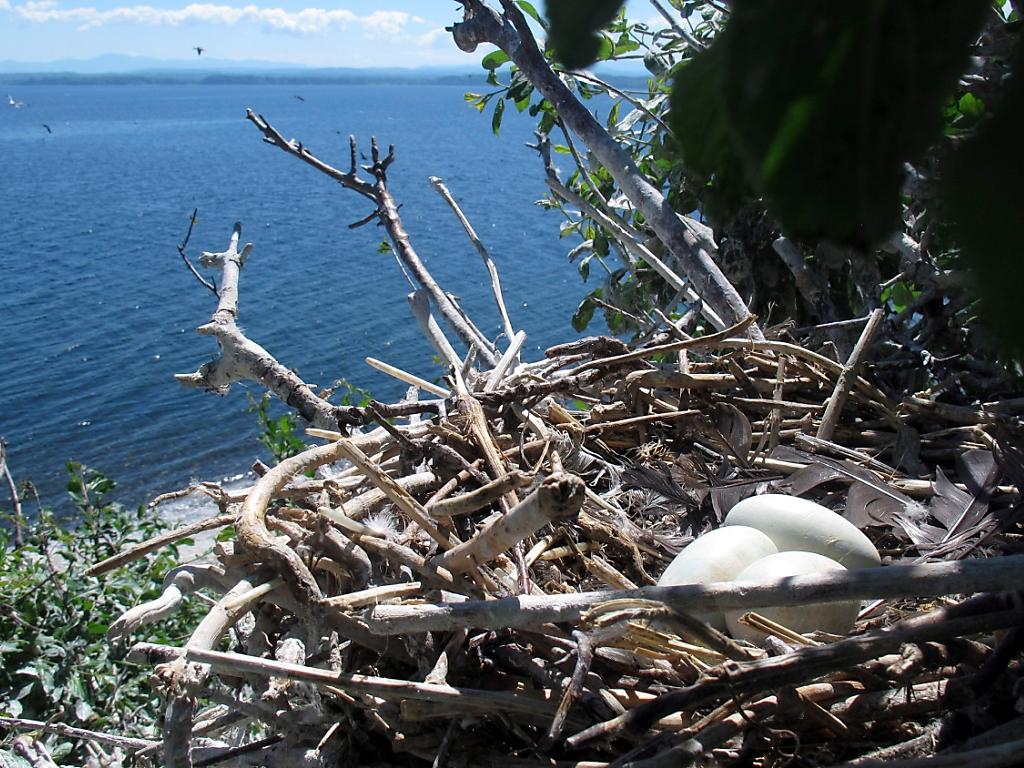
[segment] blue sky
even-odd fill
[[[463,54],[453,44],[443,27],[462,17],[458,5],[450,0],[339,0],[321,5],[312,0],[85,0],[0,0],[0,60],[35,61],[88,58],[113,53],[169,59],[195,57],[192,46],[202,46],[209,58],[284,62],[321,66],[423,66],[476,64],[480,54]],[[636,19],[655,19],[654,8],[641,0],[629,0]]]

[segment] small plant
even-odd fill
[[[0,528],[0,715],[42,720],[52,719],[76,727],[149,737],[157,734],[155,714],[161,710],[148,681],[149,669],[137,667],[117,658],[104,637],[108,626],[128,608],[159,595],[164,574],[177,563],[177,550],[171,546],[101,577],[85,576],[85,570],[92,564],[166,530],[167,525],[144,507],[130,509],[107,499],[116,484],[100,472],[74,462],[68,462],[68,492],[77,511],[74,524],[60,520],[47,509],[25,531],[25,544],[14,548],[9,531]],[[188,607],[148,629],[146,640],[179,645],[201,614]],[[46,734],[41,740],[57,764],[83,765],[88,755],[81,743]],[[15,734],[6,731],[0,744],[0,764],[23,764],[4,747]]]
[[[248,411],[256,414],[261,431],[257,440],[270,451],[275,463],[296,455],[305,449],[306,445],[297,433],[299,429],[295,416],[291,413],[285,413],[275,417],[270,414],[271,397],[265,392],[258,401],[248,393],[249,404]]]

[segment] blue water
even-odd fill
[[[249,106],[328,161],[347,165],[347,134],[354,133],[367,153],[371,133],[398,148],[389,179],[414,245],[443,287],[456,294],[488,335],[500,331],[482,264],[450,212],[426,181],[430,174],[444,178],[499,265],[513,324],[529,333],[527,356],[536,359],[544,347],[574,336],[568,319],[585,291],[558,238],[558,216],[533,205],[544,193],[541,163],[524,145],[532,136],[528,117],[507,113],[500,140],[491,136],[490,121],[465,105],[461,86],[215,85],[18,86],[15,96],[29,105],[15,110],[0,102],[0,432],[9,442],[9,461],[16,480],[32,478],[46,503],[63,507],[64,463],[69,457],[100,469],[118,481],[120,499],[133,504],[196,479],[217,479],[244,471],[261,452],[254,417],[245,412],[247,386],[236,385],[226,398],[179,386],[172,374],[193,371],[217,351],[213,342],[193,331],[210,316],[216,300],[186,272],[175,250],[194,207],[200,214],[189,252],[224,249],[234,221],[243,222],[242,239],[255,247],[241,275],[241,323],[249,335],[310,382],[324,386],[342,377],[386,400],[400,398],[405,387],[365,366],[365,356],[378,357],[431,379],[439,373],[406,305],[407,286],[392,256],[375,252],[385,233],[374,225],[351,231],[346,226],[368,213],[366,201],[267,144],[243,115]]]

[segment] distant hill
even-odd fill
[[[315,68],[298,64],[252,60],[230,60],[196,56],[184,59],[161,59],[113,54],[107,54],[88,59],[69,59],[40,62],[0,60],[0,81],[8,83],[47,82],[95,82],[99,80],[110,82],[138,82],[216,80],[221,81],[239,79],[298,81],[412,81],[475,77],[482,71],[475,67],[381,68]]]
[[[34,62],[0,60],[0,74],[33,74],[56,73],[95,74],[121,74],[130,73],[220,71],[263,71],[276,70],[297,71],[308,69],[302,65],[254,60],[224,60],[194,55],[190,58],[176,59],[162,59],[114,54],[106,54],[86,59],[68,59]]]
[[[278,83],[287,84],[320,83],[350,84],[425,83],[484,84],[485,71],[476,66],[404,68],[316,68],[298,64],[252,60],[228,60],[198,56],[188,59],[161,59],[113,54],[106,54],[89,59],[70,59],[39,62],[0,60],[0,85],[60,84],[147,84],[201,83],[214,84],[249,83]],[[630,70],[604,74],[618,83],[633,81],[643,74],[643,70],[638,68],[635,74]]]

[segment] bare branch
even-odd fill
[[[206,280],[198,271],[187,256],[186,249],[189,241],[191,237],[194,226],[197,220],[198,209],[195,209],[190,217],[189,227],[183,240],[178,244],[177,248],[180,255],[186,266],[196,279],[216,296],[218,293],[215,283]]]
[[[413,247],[399,215],[398,208],[387,186],[386,171],[396,158],[394,145],[389,146],[388,154],[382,159],[376,137],[371,138],[371,155],[373,164],[365,169],[374,175],[374,183],[357,178],[355,166],[355,140],[350,136],[352,171],[344,173],[319,159],[300,143],[286,139],[261,116],[248,109],[247,118],[263,133],[265,141],[296,157],[350,189],[373,201],[375,205],[375,213],[387,231],[399,259],[428,293],[441,315],[467,347],[479,344],[481,357],[492,366],[497,358],[492,345],[471,327],[447,293],[442,290],[420,259]]]
[[[504,17],[482,0],[464,0],[464,21],[453,26],[452,31],[455,42],[462,50],[473,51],[481,43],[491,43],[501,48],[554,107],[569,128],[581,139],[608,170],[626,195],[675,257],[692,282],[697,293],[722,319],[731,324],[751,316],[742,299],[694,234],[669,205],[660,191],[649,182],[629,156],[574,96],[546,62],[519,7],[511,0],[501,0]],[[753,325],[747,330],[754,339],[764,338],[757,326]]]

